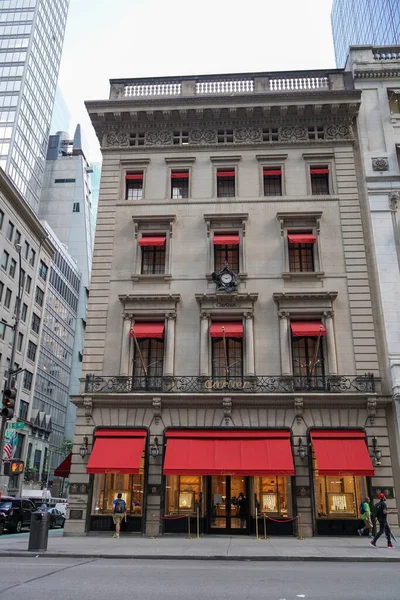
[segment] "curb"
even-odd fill
[[[200,556],[176,555],[139,555],[97,554],[61,553],[36,551],[0,551],[0,557],[39,558],[72,558],[97,560],[95,559],[156,560],[195,561],[219,561],[238,562],[242,561],[253,562],[337,562],[400,563],[400,556],[385,556],[350,557],[336,556],[332,557],[322,556],[235,556],[218,555]]]

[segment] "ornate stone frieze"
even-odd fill
[[[342,123],[337,124],[330,124],[325,126],[324,131],[324,139],[329,140],[333,140],[352,139],[353,135],[352,128],[350,124]]]
[[[234,129],[234,142],[241,143],[256,143],[262,141],[262,128],[246,127],[242,127],[240,128]]]
[[[232,401],[230,397],[227,397],[223,398],[223,411],[225,423],[228,426],[232,417]]]
[[[160,421],[161,417],[162,406],[161,402],[161,398],[157,397],[153,399],[153,403],[152,401],[153,409],[154,421],[156,425],[158,425]]]
[[[205,144],[203,145],[212,144],[217,144],[217,129],[194,129],[189,132],[189,143],[198,145]]]
[[[389,163],[388,158],[384,157],[378,157],[372,159],[372,167],[374,171],[388,171],[389,169]]]
[[[157,130],[155,131],[147,131],[145,134],[145,145],[150,146],[171,146],[173,143],[173,132],[169,130]]]
[[[390,210],[394,212],[396,212],[400,201],[400,192],[396,191],[390,193],[389,196]]]
[[[375,399],[368,398],[367,401],[367,412],[370,425],[373,425],[375,420],[377,409],[377,403]]]
[[[279,128],[279,141],[292,142],[304,141],[308,141],[308,130],[306,126],[299,126],[293,125],[295,126],[285,126]]]
[[[90,422],[92,418],[93,409],[93,405],[92,398],[90,397],[85,397],[83,403],[84,408],[85,412],[85,418],[87,423],[91,423]]]
[[[110,132],[106,134],[105,144],[109,147],[124,147],[129,146],[129,136],[128,132],[120,131],[122,132]]]
[[[297,423],[300,424],[302,420],[304,412],[304,405],[303,398],[295,398],[294,403],[294,410],[296,418]]]

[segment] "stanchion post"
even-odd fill
[[[199,506],[197,506],[197,539],[200,539],[200,533],[199,529],[200,521],[199,510]]]
[[[298,521],[298,538],[299,540],[303,540],[302,531],[302,527],[301,514],[299,513],[297,517]]]
[[[188,530],[187,539],[191,539],[190,528],[190,515],[187,516]]]
[[[265,540],[269,539],[267,537],[266,522],[267,523],[266,515],[265,514],[263,515],[264,519],[264,538]]]
[[[258,525],[258,514],[257,505],[255,508],[255,520],[256,536],[256,540],[259,540]]]

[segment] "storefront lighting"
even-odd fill
[[[372,440],[373,450],[374,455],[375,459],[375,464],[376,466],[380,466],[381,464],[382,453],[379,447],[378,446],[378,441],[376,437],[374,436]]]
[[[80,448],[79,449],[79,454],[83,460],[88,453],[88,436],[85,435],[83,438],[83,442]]]
[[[150,453],[153,458],[155,458],[160,454],[160,450],[158,441],[158,437],[156,437],[155,436],[154,441],[150,448]]]
[[[302,438],[299,438],[298,445],[298,453],[300,457],[302,460],[306,457],[307,453],[306,447],[304,446],[303,445]]]

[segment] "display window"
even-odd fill
[[[291,482],[289,477],[283,476],[269,476],[265,477],[254,477],[254,489],[255,497],[259,504],[258,513],[263,513],[283,518],[288,518],[292,517],[292,509]]]
[[[111,515],[113,511],[113,502],[117,497],[118,493],[121,493],[127,507],[127,515],[132,516],[142,516],[143,512],[143,501],[144,497],[143,482],[143,458],[139,474],[100,474],[94,475],[94,486],[93,490],[92,515]]]
[[[166,477],[166,494],[165,515],[182,515],[196,513],[199,506],[200,513],[204,513],[203,477],[194,475],[170,475]]]

